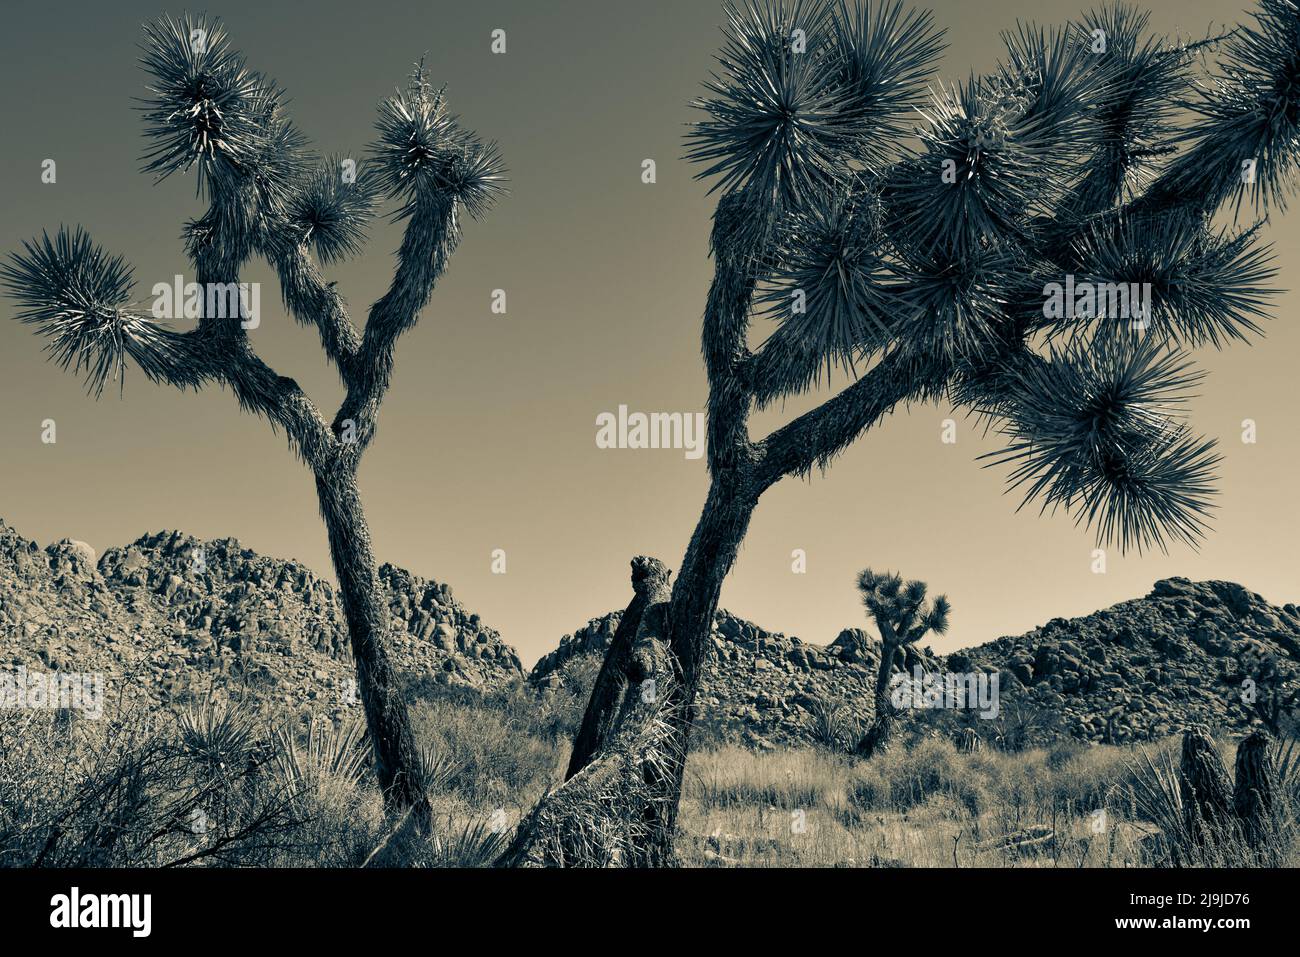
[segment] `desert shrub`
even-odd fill
[[[1034,746],[1048,746],[1061,736],[1061,718],[1059,712],[1022,694],[1014,694],[1003,698],[997,716],[986,720],[988,727],[987,739],[1003,751],[1018,752]]]
[[[815,742],[832,751],[839,752],[851,751],[860,735],[861,731],[851,709],[843,702],[835,702],[816,698],[809,709],[812,719],[812,732]]]
[[[856,765],[849,787],[849,802],[862,809],[905,811],[923,804],[936,795],[949,795],[974,814],[978,814],[988,803],[987,783],[981,769],[985,764],[980,755],[961,754],[947,738],[927,737],[915,740],[910,746],[893,749]]]
[[[212,711],[210,723],[200,715],[180,720],[138,705],[94,721],[37,711],[0,710],[0,861],[9,866],[172,866],[186,864],[269,864],[291,843],[300,822],[286,794],[266,769],[267,754],[242,716],[231,717]]]
[[[427,697],[412,709],[416,734],[423,747],[446,757],[455,767],[445,778],[445,789],[470,806],[481,809],[503,807],[520,808],[530,805],[552,784],[563,769],[567,743],[551,734],[549,727],[536,721],[536,700],[531,710],[522,707],[516,691],[487,696],[461,690]]]
[[[758,752],[733,745],[695,751],[688,758],[687,795],[710,809],[752,805],[785,809],[801,809],[835,806],[841,796],[846,772],[844,762],[822,752],[808,748]]]

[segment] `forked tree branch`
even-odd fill
[[[783,426],[756,443],[758,461],[756,467],[760,487],[765,489],[786,476],[807,474],[817,467],[823,467],[901,402],[906,402],[942,385],[944,377],[937,374],[932,380],[918,374],[915,365],[896,351],[888,354],[854,383],[820,405]]]
[[[396,342],[403,333],[415,325],[460,238],[456,199],[450,197],[436,196],[417,203],[411,213],[398,255],[398,264],[388,291],[372,306],[364,334],[350,365],[349,389],[332,425],[337,435],[343,431],[346,423],[351,423],[356,438],[345,450],[350,461],[357,461],[374,437],[378,410],[390,383]]]

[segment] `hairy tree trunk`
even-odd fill
[[[855,747],[855,753],[864,758],[869,758],[885,749],[892,731],[895,716],[888,689],[893,670],[893,664],[900,646],[886,641],[882,641],[874,694],[874,709],[871,726]]]
[[[1228,773],[1213,739],[1204,728],[1194,727],[1184,730],[1180,765],[1179,782],[1188,836],[1193,846],[1208,849],[1214,849],[1235,825],[1232,804],[1232,792]]]
[[[640,677],[632,673],[634,647],[645,610],[648,606],[665,601],[668,596],[668,581],[671,573],[659,560],[644,556],[638,556],[631,561],[634,596],[623,613],[592,690],[581,726],[575,738],[565,779],[574,777],[609,744],[629,685]]]
[[[691,729],[695,716],[694,701],[710,647],[711,633],[723,583],[733,566],[761,491],[734,473],[724,473],[711,484],[710,492],[673,587],[668,612],[669,653],[677,672],[670,691],[670,704],[665,716],[675,733],[674,747],[670,749],[661,825],[655,833],[660,858],[670,861]]]
[[[389,809],[402,814],[410,810],[412,824],[423,834],[431,827],[431,810],[424,784],[424,771],[408,715],[388,653],[386,638],[390,616],[379,582],[377,568],[354,474],[346,467],[330,472],[318,472],[316,478],[321,513],[327,528],[331,552],[356,665],[358,686],[372,742],[377,776]]]
[[[1256,731],[1241,741],[1236,754],[1233,805],[1244,838],[1248,846],[1267,863],[1277,866],[1276,858],[1280,850],[1274,843],[1275,812],[1279,802],[1277,791],[1277,771],[1273,756],[1272,739],[1265,731]]]
[[[499,863],[506,866],[668,866],[675,862],[673,842],[698,682],[705,665],[722,583],[733,565],[758,497],[754,486],[732,472],[716,478],[670,595],[646,593],[634,635],[627,631],[611,647],[582,724],[592,750],[561,787],[545,797],[522,824]],[[667,570],[655,583],[667,584]]]

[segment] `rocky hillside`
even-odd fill
[[[845,629],[826,647],[765,630],[722,609],[715,616],[710,660],[696,703],[704,719],[724,733],[732,733],[749,742],[762,745],[817,740],[820,724],[830,719],[846,727],[866,720],[872,712],[872,691],[879,660],[879,643],[861,629]],[[611,642],[622,613],[616,612],[593,620],[573,634],[564,636],[558,648],[538,661],[528,677],[531,683],[544,688],[562,684],[572,672],[591,669]],[[938,670],[940,660],[923,647],[908,650],[905,665],[909,672],[918,664],[926,671]]]
[[[1056,619],[1021,636],[1004,638],[938,658],[923,648],[911,653],[905,665],[909,673],[918,662],[928,671],[1000,673],[1001,713],[997,721],[972,724],[983,737],[1005,735],[1017,723],[1086,740],[1120,742],[1160,737],[1194,721],[1237,731],[1250,725],[1255,711],[1243,697],[1247,677],[1254,681],[1256,697],[1264,695],[1266,662],[1271,658],[1285,675],[1300,672],[1300,611],[1292,604],[1278,608],[1238,584],[1171,579],[1157,582],[1149,595],[1076,619]],[[830,711],[859,723],[871,715],[871,689],[879,654],[877,641],[869,632],[848,628],[826,647],[767,631],[721,610],[714,621],[711,662],[700,695],[705,717],[757,743],[815,739],[822,734]],[[542,687],[562,683],[570,671],[593,666],[614,635],[620,612],[590,621],[537,663],[529,680]]]
[[[65,540],[42,549],[0,521],[0,667],[103,674],[124,695],[166,702],[186,700],[215,686],[244,689],[273,706],[310,707],[338,714],[355,703],[354,671],[340,604],[332,585],[299,563],[260,556],[232,539],[202,541],[175,531],[149,535],[97,557],[86,543]],[[408,678],[491,689],[524,676],[519,657],[499,636],[453,598],[451,588],[385,564],[379,572],[393,618],[394,654],[396,668]]]
[[[0,667],[101,674],[125,697],[160,703],[186,702],[216,686],[239,690],[277,708],[311,708],[337,716],[356,703],[353,665],[338,598],[330,584],[299,563],[262,557],[231,539],[201,541],[177,532],[160,532],[98,556],[84,543],[65,540],[42,549],[0,521]],[[1256,719],[1248,694],[1266,695],[1270,666],[1291,677],[1300,672],[1300,611],[1292,604],[1276,607],[1236,583],[1174,579],[1157,582],[1149,595],[1080,618],[1056,619],[1019,637],[1007,637],[940,658],[923,648],[908,651],[906,670],[999,673],[1002,715],[996,723],[973,722],[977,732],[996,738],[1027,718],[1083,740],[1123,742],[1159,737],[1192,722],[1240,730]],[[846,731],[868,719],[879,645],[869,631],[847,628],[825,647],[766,630],[722,610],[715,617],[711,658],[698,701],[705,722],[757,745],[817,740],[834,726]],[[491,691],[525,677],[518,656],[496,633],[454,599],[449,587],[385,564],[379,571],[392,616],[395,664],[406,678]],[[618,625],[618,612],[591,620],[538,662],[528,679],[539,688],[590,682]]]
[[[1123,742],[1162,736],[1193,722],[1239,730],[1250,725],[1255,710],[1247,700],[1252,690],[1256,700],[1266,693],[1268,661],[1274,662],[1283,675],[1294,676],[1300,665],[1300,610],[1292,603],[1277,608],[1239,584],[1217,581],[1196,582],[1177,577],[1157,582],[1147,597],[1123,602],[1093,614],[1069,620],[1058,618],[1021,636],[1004,638],[946,657],[948,671],[999,669],[1003,674],[1002,689],[1060,716],[1064,731],[1080,739]]]

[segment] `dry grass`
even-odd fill
[[[679,850],[685,864],[700,866],[1111,867],[1163,865],[1165,853],[1158,828],[1141,814],[1134,796],[1141,779],[1141,753],[1135,748],[1063,744],[1050,749],[964,754],[942,739],[922,739],[865,762],[813,748],[758,753],[735,747],[710,748],[691,754],[680,824]],[[1146,753],[1162,757],[1176,750],[1177,738],[1146,746]],[[1300,860],[1291,835],[1284,856],[1292,866]]]
[[[562,775],[582,701],[574,694],[539,708],[530,693],[518,687],[487,698],[457,693],[424,695],[413,710],[426,759],[438,765],[434,836],[415,840],[386,815],[368,769],[368,754],[356,726],[328,727],[208,705],[173,719],[159,714],[107,714],[99,722],[48,713],[0,712],[0,865],[67,864],[150,866],[179,863],[213,866],[480,866],[492,860],[516,823]],[[822,746],[756,752],[705,739],[690,756],[679,823],[678,853],[687,866],[1121,867],[1168,864],[1170,855],[1151,796],[1169,792],[1150,771],[1176,759],[1177,738],[1139,748],[1061,744],[1015,752],[959,752],[946,738],[922,736],[864,762]],[[1295,822],[1300,793],[1300,755],[1283,750],[1278,790],[1287,796],[1275,843],[1284,864],[1298,865]],[[1242,867],[1252,860],[1229,843],[1217,849],[1214,861]],[[208,829],[197,834],[190,824],[195,809],[207,815]],[[1219,741],[1229,769],[1236,741]]]

